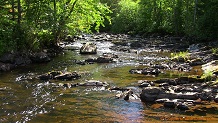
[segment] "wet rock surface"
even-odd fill
[[[184,38],[162,37],[151,38],[133,37],[126,35],[99,34],[98,34],[97,35],[91,36],[82,35],[74,39],[74,41],[80,40],[98,42],[103,42],[108,41],[113,43],[114,45],[110,47],[110,50],[127,53],[134,54],[137,56],[134,60],[141,60],[140,64],[144,65],[144,68],[134,68],[129,70],[129,74],[140,74],[148,76],[152,76],[157,77],[167,71],[189,72],[193,71],[193,67],[202,65],[205,69],[204,64],[210,61],[216,62],[212,60],[216,58],[214,55],[209,55],[212,53],[210,48],[201,44],[195,44],[181,43],[181,40],[185,40]],[[185,76],[171,79],[165,78],[149,81],[151,80],[139,80],[138,82],[139,90],[142,92],[134,92],[130,89],[120,88],[110,88],[111,91],[116,91],[121,92],[115,96],[117,97],[115,98],[127,100],[140,98],[143,102],[160,103],[166,108],[171,108],[181,110],[183,111],[192,109],[195,104],[201,104],[205,101],[212,101],[217,102],[217,93],[215,89],[213,89],[217,87],[213,87],[208,84],[205,79],[200,75],[193,77],[187,77]],[[123,61],[118,58],[121,57],[112,53],[103,52],[100,56],[77,61],[76,64],[83,65],[97,63],[113,63],[119,61]],[[174,59],[165,57],[160,57],[158,60],[154,61],[146,59],[146,55],[157,57],[159,57],[152,54],[153,52],[157,53],[162,52],[177,52],[188,51],[189,56],[188,58],[180,57]],[[63,86],[68,88],[78,86],[92,86],[105,85],[102,83],[98,83],[93,82],[89,83],[64,84]],[[81,49],[86,49],[84,45],[92,44],[94,43],[86,43],[81,47],[80,52],[81,54]],[[46,79],[52,77],[48,75]],[[96,44],[94,50],[96,52]],[[216,71],[213,72],[216,74]]]
[[[107,87],[109,84],[107,82],[103,82],[96,80],[87,80],[86,82],[76,83],[60,83],[59,82],[58,87],[71,88],[80,86],[89,87],[94,87],[92,86],[99,87]]]
[[[69,80],[78,79],[82,76],[75,72],[67,72],[55,71],[51,71],[53,72],[49,72],[38,76],[39,79],[42,80],[59,79],[57,80]]]
[[[47,63],[51,61],[53,57],[58,56],[56,55],[60,53],[64,50],[60,47],[54,47],[51,49],[44,49],[43,51],[37,52],[31,52],[23,53],[15,52],[7,53],[3,54],[0,58],[0,62],[1,66],[0,67],[0,71],[10,71],[17,67],[21,66],[25,66],[28,65],[32,63]]]

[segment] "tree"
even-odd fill
[[[118,7],[115,12],[116,12],[116,16],[114,17],[112,21],[113,25],[112,27],[112,31],[118,33],[126,33],[134,31],[136,28],[138,16],[138,3],[131,0],[122,0],[118,3]]]
[[[107,14],[111,12],[106,4],[102,4],[99,0],[0,0],[0,13],[2,17],[0,21],[0,37],[1,35],[0,44],[0,52],[4,52],[13,50],[18,51],[31,49],[32,50],[40,50],[41,48],[54,46],[68,34],[76,34],[82,32],[90,32],[93,26],[98,32],[100,26],[104,26],[104,20],[111,20]],[[6,46],[8,48],[3,48]]]
[[[100,25],[103,25],[104,20],[109,18],[106,14],[110,12],[106,5],[100,3],[100,1],[96,0],[54,0],[51,2],[46,1],[48,0],[44,0],[40,1],[36,0],[30,3],[27,0],[26,3],[28,5],[27,10],[27,17],[29,21],[27,22],[34,22],[35,28],[39,31],[37,34],[41,34],[39,32],[43,32],[47,35],[54,35],[52,36],[47,36],[52,38],[53,36],[52,41],[48,41],[50,42],[54,45],[56,45],[58,41],[62,39],[66,34],[67,33],[75,34],[79,32],[89,32],[92,26],[95,25],[95,29],[98,30]],[[35,14],[35,17],[30,16]],[[46,13],[46,16],[42,14]]]
[[[197,21],[196,19],[197,26],[199,30],[197,31],[199,32],[198,34],[200,38],[204,39],[213,40],[218,39],[218,12],[217,14],[218,8],[218,0],[206,0],[208,1],[203,0],[199,0],[197,6],[198,6],[197,11],[197,16],[196,14]]]

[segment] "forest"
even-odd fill
[[[215,41],[218,37],[218,0],[30,0],[0,0],[0,12],[1,16],[0,23],[0,54],[7,52],[16,51],[22,52],[29,51],[38,51],[44,48],[55,46],[60,41],[64,39],[68,35],[72,35],[72,36],[83,33],[107,32],[116,34],[120,33],[145,36],[153,34],[191,37],[197,41]]]
[[[185,123],[194,122],[218,122],[218,0],[0,0],[0,98],[0,123],[100,123],[105,122],[114,123],[143,123],[181,122]]]

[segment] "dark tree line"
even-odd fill
[[[218,11],[217,13],[218,7],[218,0],[121,0],[115,1],[117,0],[113,0],[109,2],[105,1],[109,6],[111,5],[113,9],[112,24],[112,31],[118,33],[132,33],[136,34],[155,33],[166,33],[174,35],[192,36],[201,39],[212,40],[217,39],[218,31]],[[115,9],[114,8],[114,3],[117,3]]]

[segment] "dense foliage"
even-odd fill
[[[132,33],[141,34],[154,33],[169,34],[181,36],[182,35],[196,37],[202,39],[208,39],[210,40],[217,39],[218,29],[218,18],[217,14],[218,6],[218,0],[120,0],[118,3],[118,7],[112,11],[116,14],[112,18],[112,31],[118,33]]]
[[[63,39],[66,35],[71,34],[75,34],[81,32],[90,32],[91,29],[99,30],[99,26],[104,26],[104,20],[109,18],[108,13],[111,12],[105,4],[101,4],[99,0],[0,0],[0,13],[2,17],[0,20],[0,52],[13,51],[11,50],[18,51],[35,50],[56,45],[59,40]]]
[[[110,31],[116,33],[145,34],[151,34],[155,33],[162,34],[169,34],[181,36],[187,36],[196,37],[200,39],[213,40],[218,38],[218,0],[0,0],[0,13],[1,17],[0,22],[0,53],[10,51],[16,51],[39,50],[46,47],[50,47],[57,44],[57,42],[69,34],[86,33],[96,30]]]

